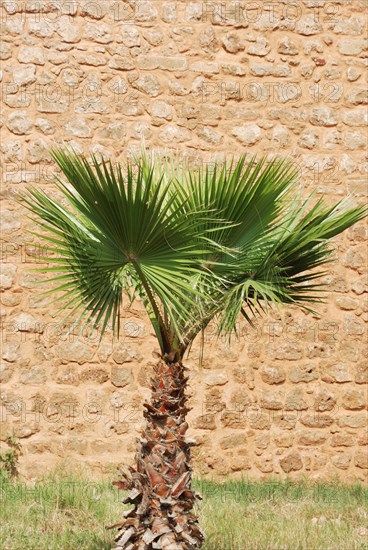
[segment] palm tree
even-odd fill
[[[109,323],[118,336],[123,297],[140,297],[147,311],[160,347],[161,355],[154,370],[151,403],[144,403],[146,424],[140,439],[135,466],[117,485],[131,491],[124,502],[133,505],[120,524],[115,548],[130,550],[156,549],[187,550],[201,547],[204,538],[192,509],[197,497],[191,485],[190,442],[186,439],[187,423],[185,419],[187,411],[186,386],[188,378],[182,357],[195,338],[214,318],[218,321],[219,333],[232,334],[240,314],[250,323],[272,304],[296,304],[308,311],[311,303],[321,301],[320,271],[315,270],[331,259],[330,240],[366,215],[365,207],[350,208],[345,200],[329,207],[315,198],[302,199],[296,191],[297,172],[290,162],[275,158],[271,160],[241,157],[239,161],[209,169],[192,172],[188,169],[175,170],[175,164],[156,160],[145,155],[135,164],[115,165],[93,157],[91,162],[71,151],[55,150],[52,155],[68,182],[58,179],[57,187],[64,199],[63,204],[44,191],[32,188],[23,198],[26,206],[34,213],[53,254],[49,257],[57,284],[51,292],[61,291],[71,315],[78,315],[78,321],[99,328],[102,335]]]

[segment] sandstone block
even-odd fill
[[[368,122],[368,112],[366,108],[359,108],[357,109],[344,111],[342,118],[343,122],[348,126],[358,127],[363,126],[367,126]]]
[[[224,48],[227,52],[232,53],[234,54],[244,50],[245,46],[243,42],[240,37],[240,34],[237,32],[229,32],[223,37],[222,42]]]
[[[221,449],[226,450],[246,444],[246,439],[244,434],[232,434],[221,438],[219,443]]]
[[[47,378],[46,376],[46,372],[44,368],[39,366],[33,366],[29,368],[21,371],[19,378],[19,380],[22,384],[31,385],[35,385],[44,384]]]
[[[336,467],[343,470],[347,470],[351,461],[351,457],[344,455],[336,455],[331,458],[331,461],[334,465]]]
[[[364,469],[368,469],[368,451],[366,450],[361,450],[356,453],[354,459],[354,464],[359,468]]]
[[[124,387],[131,383],[133,379],[132,376],[132,371],[130,368],[118,366],[112,366],[111,371],[111,382],[114,386],[119,387]]]
[[[187,141],[191,139],[191,135],[189,131],[174,124],[169,124],[160,132],[159,136],[162,141],[166,143],[181,143]]]
[[[368,384],[368,365],[367,363],[363,363],[358,365],[355,367],[355,382],[358,384]]]
[[[340,39],[338,42],[338,49],[339,53],[345,56],[357,56],[361,54],[366,47],[366,41],[363,39],[357,39],[350,38],[346,39]]]
[[[72,135],[76,137],[82,138],[86,138],[92,135],[91,129],[86,120],[81,118],[76,118],[72,120],[65,124],[65,129]]]
[[[298,442],[300,445],[309,446],[321,445],[325,442],[327,438],[327,434],[325,432],[319,431],[306,431],[301,434],[298,439]]]
[[[280,465],[282,469],[285,473],[289,473],[293,471],[298,471],[302,469],[303,467],[303,463],[300,455],[297,451],[293,451],[287,455],[280,460]]]
[[[4,263],[1,267],[0,276],[0,290],[5,290],[11,288],[14,282],[16,276],[17,270],[16,266],[17,265]]]
[[[205,375],[204,380],[206,385],[210,386],[214,386],[223,385],[228,383],[228,377],[226,373],[219,371],[218,372],[214,371],[209,371],[211,372],[206,372]]]
[[[285,371],[281,366],[275,365],[263,365],[260,370],[260,374],[262,379],[265,383],[273,385],[276,384],[280,384],[284,383],[286,379],[286,375]]]
[[[195,428],[199,429],[212,430],[216,429],[215,415],[210,413],[196,417],[193,424]]]
[[[81,341],[76,340],[71,342],[67,342],[59,344],[54,348],[57,355],[63,362],[76,362],[82,364],[86,362],[91,361],[94,355],[95,351],[91,346],[89,346]]]
[[[156,76],[152,74],[148,74],[140,77],[133,83],[133,87],[137,89],[142,92],[143,92],[152,97],[157,97],[161,92],[161,87],[159,82]]]
[[[321,368],[321,378],[324,382],[333,383],[344,383],[351,382],[353,378],[348,365],[344,364],[335,364],[333,365],[329,365]]]
[[[246,125],[233,127],[232,134],[241,144],[250,146],[258,142],[262,137],[262,131],[260,127],[256,124],[250,124]]]
[[[111,30],[112,30],[111,26],[107,24],[98,22],[100,23],[88,23],[83,26],[83,30],[84,38],[88,40],[102,44],[107,44],[112,42],[113,38]],[[71,37],[74,40],[65,40],[75,42],[79,36],[79,26],[78,28],[78,34],[76,31],[75,35],[71,31]]]
[[[20,345],[16,342],[4,342],[2,348],[2,357],[5,361],[10,362],[15,362],[19,360],[20,358]]]
[[[315,35],[320,33],[322,29],[320,24],[317,18],[312,15],[307,15],[300,18],[296,23],[295,27],[295,31],[299,34],[306,36]]]
[[[278,45],[277,52],[283,55],[289,55],[293,56],[298,55],[299,51],[298,45],[291,39],[287,36],[285,36],[279,41]]]
[[[107,370],[103,368],[90,366],[88,368],[83,370],[80,375],[80,380],[83,382],[96,382],[99,384],[106,382],[109,378]]]
[[[323,387],[321,387],[314,393],[314,410],[320,412],[324,412],[333,410],[336,404],[336,397],[334,393]]]
[[[352,413],[350,414],[346,414],[339,417],[337,422],[340,427],[357,428],[362,428],[367,426],[367,414],[363,413]]]
[[[310,119],[311,124],[317,126],[322,126],[329,127],[334,126],[338,124],[338,116],[336,110],[329,107],[318,107],[311,110]]]
[[[338,433],[333,435],[331,441],[331,446],[334,447],[349,447],[354,446],[355,440],[353,436],[348,433],[347,433],[341,432],[343,433]]]
[[[347,389],[344,393],[342,399],[342,405],[345,409],[352,410],[361,410],[367,407],[368,403],[366,393],[362,390],[351,389]]]
[[[310,364],[293,365],[289,367],[287,371],[289,380],[294,383],[306,382],[310,382],[314,380],[318,379],[319,375],[318,374],[318,367],[314,364],[310,363]]]
[[[261,36],[257,37],[256,41],[250,45],[247,49],[247,54],[262,57],[266,56],[271,50],[271,47],[269,42],[266,37]]]
[[[27,313],[22,313],[14,317],[13,322],[15,332],[24,332],[37,333],[42,334],[44,330],[44,323],[42,319],[36,318],[32,315]]]
[[[176,2],[165,2],[162,4],[161,11],[161,16],[163,21],[169,23],[173,22],[177,20],[177,7]]]
[[[6,363],[0,363],[0,384],[9,382],[13,374],[14,370],[14,366]]]
[[[33,124],[29,117],[28,111],[14,111],[9,114],[7,126],[9,130],[13,133],[17,135],[21,135],[30,134]]]
[[[37,65],[45,65],[45,58],[43,49],[40,47],[34,47],[22,45],[19,49],[18,54],[18,61],[22,63],[33,63]]]
[[[223,135],[220,133],[215,131],[210,127],[206,126],[202,126],[198,128],[197,133],[198,137],[199,137],[208,143],[212,145],[219,145],[223,140]]]
[[[78,385],[79,383],[79,373],[77,368],[72,366],[68,366],[60,371],[56,378],[56,382],[60,384],[73,385]]]
[[[300,420],[301,424],[307,427],[312,428],[323,428],[331,426],[334,422],[334,418],[331,416],[322,414],[318,412],[311,414],[303,414]]]

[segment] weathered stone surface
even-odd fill
[[[72,22],[72,20],[68,15],[63,15],[58,19],[57,32],[62,40],[68,43],[76,43],[80,41],[81,37],[80,29],[78,25]]]
[[[335,383],[344,383],[351,382],[353,378],[350,370],[348,365],[339,363],[337,364],[331,365],[321,368],[321,378],[324,382]]]
[[[246,444],[246,440],[244,435],[235,433],[224,437],[220,440],[220,447],[225,450],[234,448],[235,447]]]
[[[337,456],[333,456],[331,460],[335,467],[336,467],[342,470],[347,470],[351,461],[351,457],[344,455],[335,455]]]
[[[64,362],[76,362],[82,364],[86,362],[91,361],[94,355],[95,351],[91,346],[89,346],[81,341],[75,340],[76,341],[62,343],[55,346],[55,351],[59,358]]]
[[[300,18],[296,23],[295,27],[295,31],[299,34],[305,36],[315,35],[321,32],[321,27],[319,22],[317,18],[312,15],[307,15]]]
[[[362,390],[349,389],[343,394],[342,401],[342,405],[345,409],[354,410],[361,410],[368,407],[367,393]]]
[[[4,342],[2,346],[2,358],[8,362],[15,362],[19,360],[20,358],[20,344],[16,342]]]
[[[309,407],[306,395],[300,387],[296,388],[293,388],[291,392],[286,395],[284,409],[286,411],[300,411],[307,410]]]
[[[190,66],[190,70],[194,72],[200,72],[208,74],[215,74],[219,73],[219,64],[212,62],[199,61],[192,63]]]
[[[84,138],[91,137],[92,133],[91,129],[86,120],[81,118],[77,118],[72,120],[65,125],[66,131],[72,135],[80,138]]]
[[[363,469],[368,469],[368,454],[367,450],[361,450],[356,453],[354,458],[354,462],[357,467]]]
[[[90,366],[81,372],[79,377],[81,382],[97,382],[99,385],[105,382],[109,379],[109,375],[106,369],[98,367]]]
[[[338,117],[336,111],[329,107],[318,107],[311,110],[310,119],[311,124],[317,126],[323,126],[328,127],[337,125],[338,121]]]
[[[198,129],[197,134],[200,138],[209,143],[213,145],[219,145],[223,140],[223,135],[215,131],[210,127],[203,126]]]
[[[45,65],[45,58],[43,49],[40,47],[21,46],[18,52],[18,61],[22,63],[33,63],[37,65]]]
[[[68,367],[61,369],[57,376],[56,380],[58,384],[74,385],[78,385],[79,383],[79,375],[78,368],[73,366],[68,366]]]
[[[216,386],[220,385],[221,386],[227,383],[228,381],[228,377],[226,373],[219,371],[218,372],[214,371],[209,371],[211,372],[206,372],[205,375],[204,380],[206,385],[211,386]]]
[[[259,36],[246,50],[249,55],[252,55],[262,57],[266,56],[269,52],[270,52],[271,48],[270,44],[266,37],[260,36]]]
[[[237,53],[244,50],[245,46],[238,32],[229,32],[223,37],[222,42],[224,48],[227,52],[232,53]]]
[[[151,74],[146,74],[148,75],[143,75],[134,82],[133,85],[134,87],[152,97],[157,97],[161,92],[161,87],[159,81],[155,75]]]
[[[349,414],[346,414],[339,417],[337,422],[340,427],[355,428],[359,428],[366,427],[368,423],[367,413],[353,413]]]
[[[107,124],[109,125],[103,127],[101,131],[101,137],[106,138],[104,139],[121,140],[126,136],[126,126],[124,123],[120,122],[114,122],[110,124]]]
[[[45,368],[38,366],[33,366],[29,368],[21,371],[19,376],[19,380],[22,384],[31,385],[37,385],[44,384],[47,378],[46,376],[46,372]]]
[[[132,362],[136,360],[139,361],[140,357],[139,353],[133,349],[122,344],[120,344],[114,348],[112,356],[113,359],[116,363],[121,364]]]
[[[1,362],[0,367],[0,383],[6,383],[10,381],[12,377],[14,370],[14,366],[6,363]]]
[[[0,290],[5,290],[11,288],[14,282],[17,270],[17,266],[13,264],[4,264],[1,266],[0,275]],[[20,225],[19,223],[18,228]]]
[[[322,386],[322,387],[318,388],[314,395],[314,410],[321,412],[331,411],[335,408],[336,402],[336,397],[335,393],[330,391],[329,389]]]
[[[234,127],[232,131],[232,135],[236,137],[239,142],[243,145],[249,145],[247,146],[253,145],[259,141],[262,137],[262,131],[260,127],[256,124],[249,124],[247,125]]]
[[[312,446],[319,445],[323,444],[326,440],[327,438],[327,434],[323,431],[304,431],[299,437],[298,442],[300,445],[307,446]]]
[[[285,371],[281,366],[275,365],[263,365],[260,371],[261,377],[264,382],[271,385],[284,383],[286,379],[286,375]]]
[[[288,367],[287,374],[290,381],[294,383],[307,382],[305,383],[318,379],[319,375],[317,366],[311,363],[310,364],[292,365]]]
[[[358,384],[368,384],[368,366],[367,362],[356,366],[355,375],[355,382]]]
[[[349,38],[347,39],[340,39],[338,42],[338,49],[339,53],[345,56],[352,56],[361,54],[366,47],[367,47],[365,39],[355,39]]]
[[[85,39],[102,44],[107,44],[112,42],[112,38],[111,26],[105,23],[99,23],[88,23],[83,26],[83,34]],[[71,42],[78,41],[80,36],[79,31],[74,35],[69,26],[69,31],[73,40],[65,40]]]
[[[295,41],[294,41],[287,36],[285,36],[279,41],[277,50],[279,54],[286,55],[296,56],[299,52],[299,49]]]
[[[280,460],[280,465],[282,469],[285,473],[289,473],[293,471],[298,471],[302,469],[303,467],[303,463],[300,455],[297,451],[293,451],[284,457]]]
[[[170,104],[166,103],[165,101],[157,100],[152,103],[151,111],[151,115],[154,117],[165,119],[167,120],[171,120],[173,115],[173,110]]]
[[[318,412],[315,412],[311,414],[303,414],[300,420],[301,424],[307,427],[312,428],[323,428],[331,426],[334,422],[333,416],[322,414]]]
[[[269,353],[273,359],[281,360],[294,361],[301,359],[303,356],[303,352],[302,348],[300,344],[295,342],[284,342],[274,346],[270,347]]]
[[[42,319],[34,317],[33,315],[26,313],[21,313],[14,317],[12,323],[16,332],[43,333],[45,324]]]
[[[139,31],[136,27],[129,25],[123,25],[119,30],[119,34],[120,40],[124,45],[130,48],[136,46],[140,46],[141,40]]]
[[[214,414],[209,413],[204,415],[199,416],[195,419],[193,424],[195,428],[199,429],[212,430],[216,429],[216,425],[215,418]]]
[[[190,139],[191,137],[189,131],[174,124],[170,124],[165,127],[160,133],[160,138],[163,142],[168,143],[181,143]]]
[[[29,117],[29,113],[26,111],[15,111],[9,114],[7,126],[9,130],[13,133],[17,135],[22,135],[31,133],[32,126],[33,126],[32,122]]]
[[[111,371],[111,382],[114,386],[119,387],[124,387],[131,383],[133,379],[132,378],[132,371],[130,368],[118,366],[112,366]]]
[[[331,444],[332,446],[341,447],[350,447],[354,445],[354,439],[352,435],[348,433],[343,432],[332,435]]]

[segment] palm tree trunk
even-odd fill
[[[149,550],[153,549],[174,550],[189,550],[201,548],[204,538],[196,517],[191,511],[196,500],[199,496],[191,489],[190,444],[185,437],[188,426],[185,420],[187,411],[185,389],[187,381],[185,374],[185,368],[181,362],[171,363],[163,358],[155,367],[152,382],[152,400],[150,404],[145,404],[146,425],[138,446],[135,469],[131,468],[131,475],[122,482],[115,483],[120,489],[130,489],[130,495],[122,502],[133,504],[133,508],[124,514],[125,519],[119,524],[112,527],[119,527],[115,550]]]

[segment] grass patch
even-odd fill
[[[207,536],[203,550],[368,550],[368,490],[359,485],[348,486],[335,483],[327,484],[285,481],[252,482],[248,480],[220,483],[196,480],[196,489],[203,494],[203,501],[197,506],[201,524]],[[121,504],[123,494],[106,481],[90,481],[74,475],[58,474],[31,485],[9,480],[4,476],[0,480],[0,548],[8,550],[104,550],[111,548],[115,531],[107,531],[104,527],[121,519],[122,510],[127,508]]]

